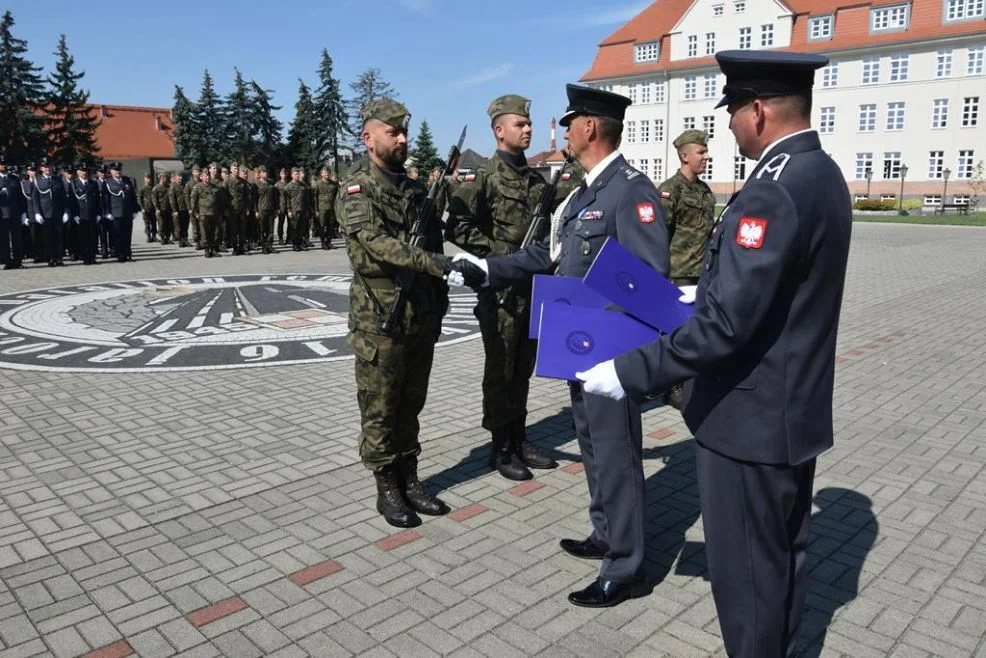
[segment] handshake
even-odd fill
[[[467,253],[463,252],[457,254],[445,264],[444,277],[449,284],[456,286],[466,286],[476,290],[490,285],[488,280],[489,274],[486,261]]]

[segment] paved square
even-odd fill
[[[657,584],[651,596],[601,611],[573,608],[564,595],[593,579],[596,565],[565,556],[557,539],[587,535],[587,491],[562,384],[535,379],[530,410],[533,437],[552,450],[563,466],[517,486],[489,473],[486,434],[480,427],[481,343],[473,339],[439,347],[427,406],[422,416],[422,473],[455,511],[404,533],[383,523],[375,511],[373,480],[356,460],[357,415],[351,361],[190,372],[44,372],[0,369],[0,656],[351,656],[724,656],[705,568],[691,440],[675,410],[655,406],[645,413],[645,463],[648,493],[648,569]],[[836,447],[819,459],[810,557],[811,587],[803,635],[806,656],[986,656],[986,293],[986,229],[856,224],[841,323],[835,404]],[[343,250],[206,259],[187,249],[140,244],[133,263],[0,272],[0,294],[114,281],[249,274],[347,274]],[[257,315],[253,321],[318,324],[331,314],[299,310],[279,319]],[[17,348],[0,334],[0,353]]]

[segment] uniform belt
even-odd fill
[[[396,287],[395,279],[383,277],[366,277],[360,277],[364,284],[374,289],[387,290],[394,290]]]

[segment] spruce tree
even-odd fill
[[[79,88],[79,82],[86,73],[74,71],[74,59],[68,51],[65,34],[60,37],[56,52],[57,60],[54,73],[48,76],[48,90],[45,96],[46,104],[46,127],[48,139],[48,152],[57,163],[69,164],[79,160],[94,161],[99,148],[96,142],[95,133],[100,122],[88,104],[89,92]]]
[[[350,134],[354,137],[356,149],[362,151],[362,142],[359,138],[362,131],[362,121],[361,112],[363,108],[371,102],[383,98],[397,99],[398,95],[394,88],[382,78],[381,70],[374,68],[369,68],[361,74],[358,79],[349,85],[354,94],[352,98],[347,101],[346,106],[350,121]]]
[[[263,88],[255,81],[251,81],[250,86],[251,91],[250,106],[250,123],[256,150],[257,165],[271,166],[278,157],[282,146],[281,141],[283,129],[283,123],[273,114],[282,107],[272,105],[271,91]]]
[[[251,100],[248,86],[238,68],[236,68],[233,88],[227,97],[225,103],[225,114],[227,154],[241,165],[248,165],[252,163],[256,150],[253,135],[252,125],[253,113],[251,106]]]
[[[28,48],[25,40],[14,37],[11,30],[15,23],[12,13],[8,9],[0,20],[0,151],[12,162],[24,162],[43,156],[46,150],[46,137],[44,131],[44,117],[38,112],[44,101],[44,89],[39,67],[35,67],[26,57]]]
[[[173,132],[176,156],[180,160],[188,167],[204,163],[204,156],[201,145],[201,138],[197,131],[197,126],[195,120],[195,106],[185,95],[182,87],[175,85],[174,104],[172,108],[172,119],[175,125]]]
[[[411,155],[414,161],[415,166],[421,174],[422,178],[426,178],[435,166],[444,167],[444,162],[440,157],[427,121],[423,119],[415,143],[415,147]]]
[[[317,150],[317,143],[319,128],[316,121],[314,104],[309,87],[299,79],[298,99],[295,105],[296,113],[289,132],[288,141],[288,149],[295,165],[304,167],[307,173],[311,175],[313,171],[321,166],[321,155]]]
[[[333,61],[326,49],[323,49],[318,74],[320,84],[313,98],[316,120],[323,130],[319,133],[317,148],[323,159],[327,159],[332,162],[335,169],[339,168],[339,146],[350,132],[349,119],[345,102],[341,93],[339,80],[333,76]]]
[[[224,161],[227,156],[225,107],[216,92],[212,78],[207,69],[204,73],[199,99],[194,108],[193,114],[196,130],[201,140],[200,145],[201,149],[200,156],[204,163]]]

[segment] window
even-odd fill
[[[634,50],[636,63],[649,62],[659,60],[659,46],[657,41],[640,44],[636,44]]]
[[[887,116],[886,131],[900,131],[904,129],[905,102],[891,102],[887,104]]]
[[[937,58],[936,77],[940,78],[951,76],[952,66],[952,48],[944,48],[937,51]]]
[[[933,104],[933,111],[932,128],[943,128],[947,127],[949,99],[934,99]]]
[[[833,134],[835,131],[835,107],[833,106],[821,107],[821,115],[819,129],[820,134]]]
[[[716,17],[722,16],[724,13],[724,8],[722,4],[717,4],[712,7],[713,11],[713,15]]]
[[[855,178],[858,180],[862,180],[866,178],[866,174],[868,171],[872,171],[873,159],[873,154],[871,153],[856,153],[856,167]]]
[[[742,156],[734,156],[734,180],[745,180],[746,176],[746,158]]]
[[[683,130],[688,130],[695,129],[695,117],[683,117]]]
[[[970,199],[969,195],[963,194],[961,195],[953,195],[953,203],[960,205],[968,205]]]
[[[861,104],[859,107],[859,119],[858,132],[875,132],[876,112],[876,104]]]
[[[899,179],[900,177],[901,156],[900,152],[884,152],[883,169],[883,175],[884,179]]]
[[[649,169],[649,159],[644,158],[639,161],[639,165],[638,169],[646,176]]]
[[[707,115],[703,117],[703,129],[706,133],[708,138],[710,139],[714,138],[715,128],[715,115]]]
[[[701,174],[699,176],[700,179],[707,182],[712,180],[713,176],[713,158],[709,156],[707,163],[705,171]]]
[[[923,200],[923,206],[933,206],[940,205],[942,201],[942,195],[934,194],[932,195],[924,195]]]
[[[967,68],[966,75],[981,75],[984,71],[984,55],[986,55],[986,46],[971,46],[968,50]]]
[[[685,80],[685,85],[684,100],[695,100],[697,93],[697,76],[688,76]]]
[[[854,194],[853,198],[854,202],[868,199],[868,195],[864,194]]]
[[[909,58],[907,54],[898,54],[890,56],[890,82],[900,82],[908,80]]]
[[[909,5],[904,4],[892,6],[876,8],[871,10],[871,21],[870,28],[872,32],[895,30],[901,30],[907,27],[909,11]]]
[[[963,110],[962,127],[973,127],[978,125],[978,111],[979,97],[964,97]]]
[[[752,41],[752,28],[748,27],[744,27],[739,29],[739,49],[750,49]]]
[[[652,101],[652,83],[642,83],[640,90],[640,104],[650,104]]]
[[[745,0],[734,0],[734,12],[738,14],[745,12],[746,4]]]
[[[837,86],[839,69],[838,68],[838,62],[830,62],[823,70],[822,78],[823,77],[822,87],[833,87]]]
[[[945,15],[946,20],[952,21],[984,17],[984,0],[946,0]]]
[[[664,142],[664,119],[656,119],[654,122],[654,142]]]
[[[810,18],[808,24],[809,40],[826,40],[832,38],[833,16],[830,15]]]
[[[863,59],[863,63],[862,84],[879,84],[880,64],[880,57],[868,57]]]
[[[661,181],[663,168],[661,159],[653,159],[653,172],[652,179],[655,181]]]
[[[696,57],[698,53],[698,39],[697,35],[688,35],[687,55],[689,58]]]
[[[650,143],[650,120],[642,120],[640,123],[640,143]]]
[[[655,90],[655,103],[665,103],[666,86],[664,81],[659,81],[661,82],[656,83]]]
[[[636,160],[634,159],[627,159],[627,163],[628,163],[630,167],[635,168],[636,162]]]
[[[766,48],[772,47],[774,43],[774,28],[773,24],[763,24],[761,27],[761,47]]]
[[[628,144],[632,144],[636,143],[636,121],[628,121],[626,124],[626,136]]]
[[[928,179],[939,179],[943,178],[944,158],[944,151],[929,151],[928,174]]]
[[[888,194],[884,193],[886,194],[881,194],[880,200],[883,201],[895,201],[896,199],[896,194],[890,193]]]
[[[714,32],[710,32],[705,34],[705,55],[714,55],[716,48],[716,36]]]
[[[716,74],[708,74],[704,76],[704,98],[708,99],[715,98],[717,94],[717,79]]]

